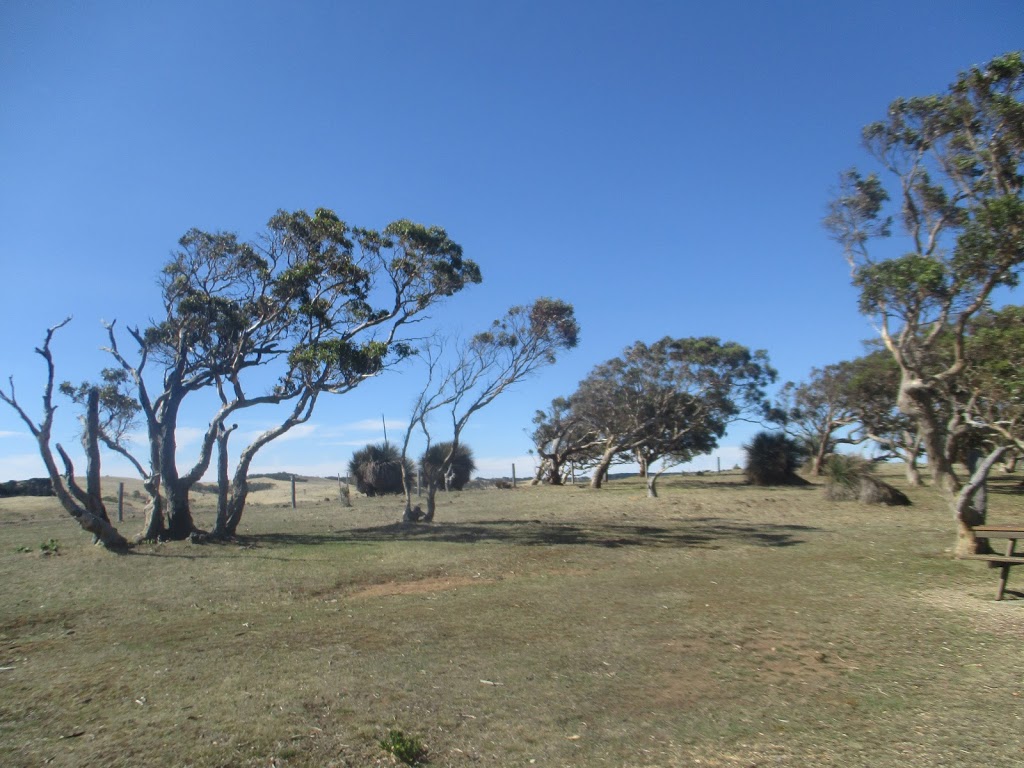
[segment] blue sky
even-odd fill
[[[13,375],[22,403],[35,413],[43,368],[33,350],[50,324],[75,316],[54,343],[59,377],[80,381],[107,364],[101,320],[140,324],[160,312],[155,277],[180,236],[192,227],[254,235],[277,209],[330,207],[351,224],[378,228],[399,217],[442,226],[482,268],[484,280],[432,313],[438,326],[470,334],[511,306],[549,295],[574,303],[582,331],[580,347],[476,416],[465,435],[486,476],[531,471],[527,430],[535,410],[572,391],[589,370],[635,341],[710,334],[767,350],[782,379],[804,379],[810,368],[856,356],[873,330],[857,310],[845,263],[819,224],[839,171],[867,161],[859,145],[860,126],[882,117],[892,98],[941,91],[962,69],[1023,45],[1024,5],[1015,0],[872,2],[635,2],[61,2],[4,0],[0,13],[0,378]],[[261,452],[255,468],[326,474],[340,471],[355,447],[380,438],[382,413],[396,432],[415,394],[418,373],[412,368],[369,382],[356,393],[323,400],[309,425]],[[43,474],[33,442],[12,411],[0,407],[0,480]],[[752,429],[738,425],[697,468],[732,465]],[[187,413],[182,436],[197,435],[211,414],[198,408]],[[58,440],[74,445],[73,408],[63,405]],[[240,431],[268,425],[274,414],[253,415]],[[128,475],[126,466],[110,459],[104,472]]]

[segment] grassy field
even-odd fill
[[[639,480],[614,481],[605,489],[530,487],[441,495],[435,524],[403,528],[399,501],[355,498],[353,508],[340,507],[336,482],[312,480],[298,485],[298,510],[290,508],[287,484],[263,480],[242,522],[243,540],[234,545],[147,544],[122,557],[99,551],[51,499],[0,499],[0,765],[9,766],[370,766],[395,764],[378,743],[393,729],[421,740],[431,766],[1015,766],[1024,764],[1024,601],[1018,593],[994,603],[995,573],[982,563],[951,560],[952,516],[934,491],[907,488],[915,506],[895,509],[826,502],[821,487],[770,490],[744,486],[738,474],[662,479],[660,499],[646,499]],[[991,522],[1024,522],[1024,501],[1012,476],[999,476],[991,502]],[[200,494],[195,501],[200,525],[212,523],[212,496]],[[129,509],[122,531],[141,528],[140,509]],[[1013,573],[1009,588],[1024,590],[1024,574]]]

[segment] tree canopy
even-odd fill
[[[619,457],[638,457],[649,466],[661,459],[667,468],[714,449],[730,422],[745,414],[762,414],[766,408],[765,387],[777,377],[762,349],[754,352],[737,343],[712,337],[664,338],[650,345],[639,341],[626,349],[622,356],[598,365],[581,383],[570,399],[573,413],[594,437],[600,455],[590,482],[594,488],[600,487],[611,463]],[[655,483],[658,473],[650,477],[649,493],[656,496]]]
[[[935,483],[954,494],[962,485],[954,471],[947,426],[939,416],[937,403],[967,370],[966,339],[970,322],[986,306],[996,288],[1017,286],[1024,257],[1024,213],[1022,160],[1024,156],[1024,60],[1018,51],[962,72],[944,93],[894,100],[885,119],[863,129],[865,147],[880,167],[880,174],[849,170],[842,175],[825,223],[842,248],[859,291],[861,310],[875,320],[881,339],[900,369],[899,408],[918,422]],[[897,246],[903,253],[880,247],[879,241],[892,238],[896,221],[901,225]],[[967,520],[959,521],[964,550],[975,547]],[[973,521],[984,518],[980,510]]]

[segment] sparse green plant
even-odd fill
[[[414,736],[409,736],[397,729],[390,729],[386,737],[379,740],[379,746],[405,764],[412,766],[420,765],[426,762],[427,750],[420,740]]]
[[[59,541],[51,537],[49,540],[41,543],[39,547],[40,551],[47,555],[52,554],[59,554],[60,545]]]

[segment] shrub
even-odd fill
[[[354,482],[358,491],[369,496],[403,493],[404,489],[402,483],[402,458],[398,448],[388,443],[381,444],[369,444],[364,448],[355,452],[348,466],[349,474]],[[413,464],[406,459],[406,475],[410,483],[414,472]]]
[[[803,485],[808,483],[795,472],[800,465],[801,448],[797,442],[783,433],[760,432],[747,444],[743,446],[747,459],[745,474],[750,483],[760,486],[787,485]]]

